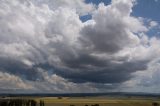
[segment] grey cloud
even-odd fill
[[[122,15],[121,13],[122,11],[118,9],[117,8],[117,13],[116,15],[113,11],[113,9],[116,9],[116,7],[114,7],[114,4],[110,4],[113,5],[113,6],[109,7],[110,6],[106,7],[102,4],[100,4],[98,9],[93,16],[93,19],[95,23],[86,25],[81,31],[82,35],[80,38],[80,40],[85,47],[87,47],[86,46],[94,49],[94,51],[105,52],[109,53],[113,53],[117,52],[127,46],[127,47],[130,46],[135,45],[138,41],[138,37],[135,35],[131,35],[133,34],[131,30],[125,22],[127,19],[125,21],[125,17],[133,17],[131,16]],[[119,5],[121,5],[120,3]]]
[[[138,70],[145,70],[147,69],[147,65],[148,61],[142,61],[126,62],[122,64],[116,64],[112,63],[108,64],[104,64],[107,62],[103,62],[103,63],[99,65],[104,65],[97,68],[97,65],[94,65],[94,61],[90,62],[91,68],[88,66],[87,68],[86,64],[81,64],[73,61],[74,65],[79,65],[82,67],[77,66],[75,67],[71,66],[72,69],[71,70],[63,69],[56,71],[56,75],[57,74],[63,77],[68,79],[73,82],[78,83],[90,82],[95,83],[112,83],[110,84],[117,83],[123,83],[123,82],[128,80],[132,78],[133,76],[130,74],[137,71]],[[79,61],[81,60],[76,60]]]
[[[80,69],[86,69],[93,66],[98,67],[103,67],[107,65],[107,61],[103,60],[100,60],[100,59],[90,55],[86,54],[80,54],[80,55],[76,57],[76,56],[71,58],[63,59],[64,64],[69,67],[72,68],[73,68],[77,69],[75,68]]]
[[[136,45],[139,45],[140,39],[138,36],[133,33],[132,29],[130,29],[130,23],[126,23],[127,19],[134,19],[141,23],[139,20],[131,16],[130,17],[131,10],[124,14],[120,14],[123,9],[119,9],[121,4],[126,5],[127,8],[131,9],[133,5],[132,6],[132,2],[123,2],[123,3],[119,1],[120,2],[112,2],[114,3],[108,6],[104,6],[103,4],[100,4],[98,10],[97,10],[93,13],[93,17],[92,21],[86,22],[86,25],[82,28],[80,33],[81,35],[78,39],[82,47],[82,48],[75,50],[76,52],[77,50],[76,55],[75,55],[68,53],[72,56],[66,55],[62,56],[61,59],[62,62],[68,69],[64,71],[62,70],[57,71],[58,75],[62,76],[65,78],[69,79],[71,81],[81,83],[87,82],[104,83],[122,83],[132,78],[132,75],[130,75],[138,70],[143,70],[147,69],[147,64],[149,63],[148,59],[136,60],[133,59],[129,60],[130,56],[129,57],[125,56],[120,57],[118,56],[114,56],[119,52],[120,52],[124,50],[125,53],[125,48],[136,48]],[[92,55],[94,54],[105,54],[104,57],[99,58],[99,57]],[[137,30],[137,34],[140,31],[144,31],[144,27],[141,27],[142,29]],[[117,14],[116,14],[112,11],[116,9]]]
[[[28,66],[20,61],[8,58],[1,57],[0,60],[0,69],[1,71],[9,73],[13,75],[16,75],[22,78],[22,79],[31,80],[35,81],[35,80],[39,79],[43,79],[42,77],[38,72],[36,68],[37,67],[32,67]]]
[[[87,4],[83,1],[75,0],[68,2],[68,0],[60,0],[56,1],[46,0],[47,1],[39,0],[29,0],[25,1],[15,0],[11,1],[8,0],[4,1],[0,1],[0,71],[9,75],[7,76],[13,76],[19,79],[21,83],[28,84],[32,86],[33,91],[42,92],[44,91],[49,92],[51,91],[60,92],[70,91],[70,89],[80,92],[86,89],[93,91],[96,91],[102,87],[110,89],[123,83],[133,78],[132,73],[147,69],[149,64],[153,57],[156,58],[159,53],[158,49],[159,40],[149,39],[144,35],[146,39],[145,42],[150,43],[151,46],[147,47],[141,44],[142,40],[139,36],[139,33],[143,33],[147,30],[142,21],[138,18],[130,16],[133,5],[133,1],[119,0],[113,0],[111,4],[107,6],[100,4],[97,10],[88,10],[92,4]],[[93,18],[84,23],[83,24],[79,18],[80,14],[91,12]],[[153,51],[156,51],[154,56]],[[54,6],[50,4],[55,3]],[[18,83],[15,80],[14,83]]]
[[[32,85],[25,83],[20,77],[10,74],[6,72],[0,72],[0,88],[4,93],[4,89],[6,91],[10,91],[8,90],[12,91],[21,90],[19,89],[23,90],[21,89],[25,90],[27,90],[31,89],[29,90],[33,89]]]

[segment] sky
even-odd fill
[[[160,9],[160,0],[0,0],[0,93],[78,93],[109,92],[135,92],[156,93],[160,93],[160,43],[160,15],[158,10]]]

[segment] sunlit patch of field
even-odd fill
[[[43,98],[38,98],[35,100],[43,100],[45,102],[45,106],[96,106],[94,105],[101,106],[153,106],[152,103],[155,102],[160,104],[160,98],[159,100],[139,98],[121,98],[123,99],[119,98],[86,98],[88,97],[82,98],[69,98],[65,97],[61,98],[51,97],[47,97]]]

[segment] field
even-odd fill
[[[160,104],[160,100],[149,98],[145,99],[147,98],[114,98],[100,97],[94,98],[96,97],[91,98],[93,97],[77,98],[59,98],[48,97],[44,98],[38,98],[44,100],[45,104],[45,106],[153,106],[154,103],[157,103],[157,105],[154,106],[159,106],[158,104]]]
[[[9,97],[5,98],[2,98],[1,101],[10,100],[32,100],[36,101],[36,105],[17,105],[19,106],[159,106],[160,102],[160,99],[154,98],[147,98],[131,97],[20,97]],[[44,103],[44,105],[40,105],[40,101],[43,101]],[[4,105],[1,105],[0,106],[4,106]],[[6,106],[8,106],[9,105],[5,105]],[[17,106],[16,105],[12,105],[15,106]]]

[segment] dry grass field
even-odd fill
[[[87,99],[87,97],[81,98],[69,98],[65,97],[63,98],[49,97],[46,97],[42,98],[37,98],[36,101],[43,100],[45,102],[45,106],[151,106],[155,106],[152,104],[155,103],[157,103],[157,105],[155,105],[156,106],[160,106],[158,104],[160,104],[160,100],[156,99],[148,98],[147,99],[143,98],[109,98],[105,97],[97,98],[93,97],[95,98],[88,97]]]

